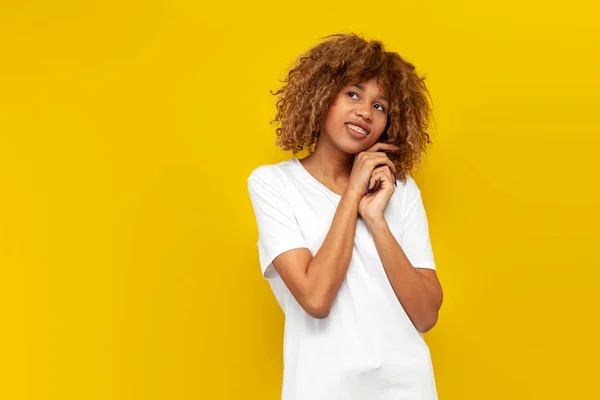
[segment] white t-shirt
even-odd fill
[[[282,400],[437,400],[435,380],[429,349],[421,334],[414,326],[396,296],[386,275],[371,234],[360,216],[357,221],[354,245],[348,271],[326,319],[316,319],[307,314],[297,302],[272,265],[272,261],[283,252],[297,248],[308,248],[314,257],[321,246],[329,230],[341,196],[333,192],[309,174],[297,158],[256,168],[248,178],[248,188],[258,227],[258,248],[260,267],[285,315]],[[428,229],[428,223],[419,188],[413,178],[408,175],[406,185],[397,179],[398,185],[386,208],[384,215],[393,234],[414,267],[436,269]]]

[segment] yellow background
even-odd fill
[[[296,57],[328,33],[355,32],[381,40],[426,73],[434,108],[433,145],[416,175],[430,220],[430,232],[445,298],[438,325],[426,335],[433,357],[440,399],[587,399],[597,395],[598,347],[598,208],[600,69],[597,2],[512,1],[489,4],[479,1],[364,2],[360,1],[248,2],[149,1],[3,1],[0,10],[0,399],[278,399],[281,380],[283,315],[259,271],[256,228],[245,179],[256,166],[289,158],[274,146],[274,98],[270,94]]]

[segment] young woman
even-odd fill
[[[331,36],[301,56],[277,93],[277,143],[285,150],[309,150],[308,157],[257,167],[248,178],[248,188],[259,230],[258,249],[261,268],[285,314],[283,400],[437,400],[433,369],[429,349],[421,335],[435,325],[442,302],[442,288],[437,277],[426,215],[419,189],[410,173],[420,161],[420,155],[431,141],[427,132],[430,111],[424,79],[416,74],[413,66],[395,53],[385,51],[380,41],[368,41],[354,34]]]

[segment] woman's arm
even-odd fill
[[[313,258],[309,250],[305,248],[291,250],[281,254],[273,260],[273,265],[292,294],[307,313],[315,318],[327,318],[332,304],[342,283],[350,263],[356,228],[358,205],[361,195],[348,190],[341,198],[327,235],[317,254]]]
[[[436,324],[439,310],[443,300],[443,292],[435,270],[424,268],[414,268],[390,230],[386,220],[382,217],[366,219],[365,222],[374,239],[376,247],[384,268],[395,294],[415,326],[422,333],[427,332]]]
[[[315,318],[326,318],[329,314],[332,304],[343,281],[350,263],[355,236],[359,204],[364,196],[374,169],[379,165],[384,165],[395,171],[395,166],[385,153],[379,150],[397,150],[397,146],[381,142],[378,142],[365,151],[359,153],[355,157],[348,185],[338,204],[331,226],[323,243],[314,258],[308,249],[304,248],[291,250],[281,254],[273,260],[273,265],[292,294],[305,311]]]

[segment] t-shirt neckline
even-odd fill
[[[319,187],[324,191],[338,200],[341,199],[342,196],[334,192],[326,186],[319,181],[307,171],[301,163],[299,158],[296,157],[291,159],[292,162],[297,168],[307,179],[311,181]]]

